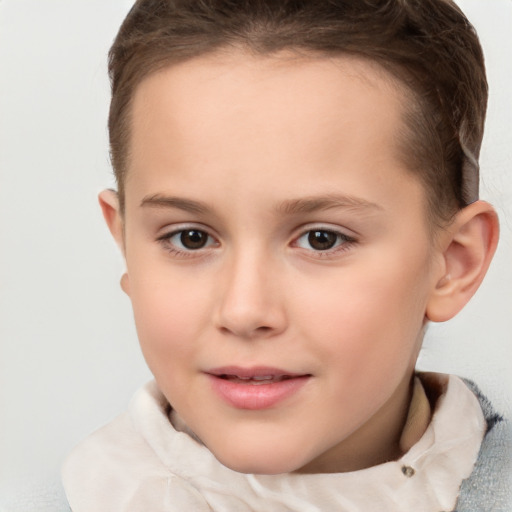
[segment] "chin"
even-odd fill
[[[295,461],[289,456],[284,455],[279,457],[274,453],[258,453],[256,457],[254,453],[220,454],[214,452],[215,457],[225,466],[234,471],[247,474],[269,475],[273,475],[293,472],[301,468],[306,463],[303,461]]]

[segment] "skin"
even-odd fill
[[[119,211],[115,196],[107,191],[99,198],[109,226],[124,251],[127,269],[122,286],[130,296],[142,350],[162,392],[182,418],[223,464],[237,471],[268,474],[288,472],[340,472],[360,469],[399,457],[398,443],[410,400],[410,386],[427,319],[444,320],[454,315],[476,290],[490,260],[497,238],[497,224],[491,207],[480,202],[460,216],[434,241],[427,222],[425,194],[420,182],[403,166],[396,139],[401,130],[405,94],[383,70],[352,58],[310,59],[287,56],[255,57],[239,52],[196,58],[145,78],[134,97],[125,213]],[[270,408],[254,411],[233,407],[212,391],[206,370],[227,365],[278,367],[289,372],[309,375],[307,383],[292,396]],[[203,232],[207,245],[194,250],[183,246],[181,235],[185,229]],[[312,230],[334,233],[334,247],[320,251],[308,237]]]

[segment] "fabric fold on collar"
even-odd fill
[[[136,393],[127,412],[93,434],[78,446],[69,457],[63,469],[63,483],[73,512],[132,512],[137,509],[163,512],[202,511],[273,512],[305,512],[378,510],[382,512],[434,512],[454,510],[461,482],[471,474],[487,426],[477,398],[460,378],[438,374],[419,374],[402,439],[404,447],[413,444],[400,459],[358,471],[332,474],[302,474],[258,475],[238,473],[221,464],[214,456],[173,412],[154,382],[148,384]]]

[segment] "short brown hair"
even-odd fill
[[[112,90],[109,124],[112,163],[118,184],[121,208],[124,209],[124,184],[129,160],[130,108],[135,89],[145,77],[167,66],[227,47],[243,48],[262,55],[288,50],[329,56],[352,55],[376,62],[408,88],[416,100],[405,108],[407,135],[402,142],[404,158],[409,169],[417,173],[426,188],[431,217],[438,223],[449,220],[455,212],[478,198],[478,159],[483,133],[488,94],[483,55],[475,30],[457,6],[449,0],[138,0],[125,19],[110,51],[109,68]]]

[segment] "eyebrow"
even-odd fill
[[[277,208],[277,212],[289,215],[298,214],[311,213],[333,209],[358,210],[370,211],[373,210],[377,211],[384,209],[379,205],[357,197],[342,195],[328,195],[326,196],[315,196],[283,201]]]
[[[369,211],[374,210],[376,211],[384,209],[379,205],[356,197],[343,195],[329,195],[325,196],[314,196],[296,199],[286,200],[280,203],[275,210],[278,213],[286,215],[305,214],[334,209],[358,210]],[[160,209],[164,209],[173,208],[196,214],[207,214],[211,213],[211,209],[205,204],[198,201],[172,196],[166,196],[159,194],[147,196],[141,201],[141,207],[148,207]]]
[[[210,209],[204,204],[200,202],[183,198],[168,196],[164,196],[159,194],[155,194],[150,196],[146,196],[141,202],[141,207],[148,207],[165,209],[170,208],[178,209],[192,213],[199,214],[205,214],[210,212]]]

